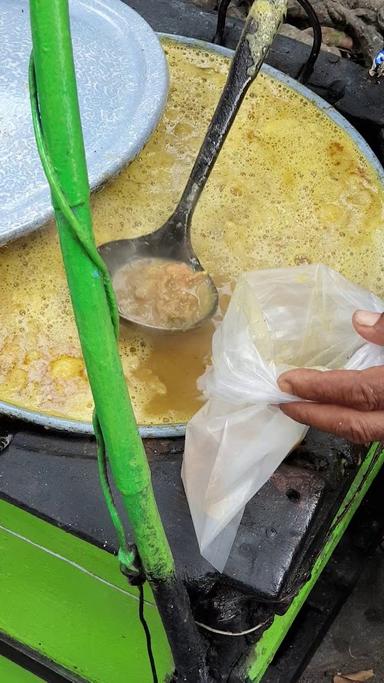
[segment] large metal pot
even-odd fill
[[[286,75],[265,64],[262,71],[273,79],[281,82],[308,100],[321,110],[341,128],[354,142],[368,163],[375,170],[384,186],[384,172],[383,168],[368,145],[358,132],[353,128],[349,122],[325,101],[305,87]],[[70,420],[30,411],[5,402],[0,402],[0,414],[25,421],[48,429],[64,431],[76,434],[89,435],[93,433],[92,425],[88,423]],[[185,434],[186,424],[170,424],[166,425],[140,426],[140,432],[143,438],[156,438],[179,437]],[[229,58],[233,55],[233,51],[213,44],[184,37],[165,34],[159,34],[163,37],[224,55]]]

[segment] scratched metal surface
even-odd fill
[[[132,9],[118,0],[69,0],[75,61],[88,167],[91,187],[99,186],[118,171],[139,152],[154,129],[163,111],[168,91],[168,67],[157,36],[147,23]],[[43,225],[52,214],[49,189],[37,154],[31,120],[28,87],[28,65],[31,47],[28,0],[0,0],[0,42],[1,48],[0,73],[0,246]]]

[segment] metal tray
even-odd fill
[[[119,0],[70,0],[69,4],[79,95],[90,184],[93,189],[100,186],[137,155],[156,126],[165,106],[168,90],[168,69],[166,60],[157,35],[137,13]],[[28,91],[28,65],[31,48],[28,0],[0,0],[0,42],[2,46],[0,68],[0,246],[43,225],[53,215],[48,185],[42,170],[33,134]]]

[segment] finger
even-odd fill
[[[323,372],[315,370],[305,369],[294,370],[283,373],[278,380],[279,388],[285,392],[310,401],[347,406],[364,411],[376,411],[384,409],[384,366],[379,366],[362,371],[340,370]]]
[[[384,411],[380,411],[369,413],[363,413],[354,409],[336,406],[310,403],[295,402],[293,403],[281,405],[280,408],[286,415],[299,422],[346,439],[354,443],[365,444],[374,441],[379,441],[384,440]]]
[[[353,324],[359,335],[369,342],[384,346],[384,314],[376,313],[365,311],[356,311],[353,317]]]

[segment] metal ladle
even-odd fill
[[[256,77],[283,19],[286,9],[286,0],[255,0],[246,19],[244,28],[232,61],[225,86],[181,198],[174,212],[163,226],[151,233],[138,238],[112,241],[99,246],[99,251],[106,263],[112,278],[118,270],[130,262],[142,259],[154,258],[165,259],[186,263],[194,272],[204,271],[193,249],[191,241],[191,223],[194,210],[245,95],[250,85]],[[214,315],[218,305],[218,292],[211,277],[206,274],[211,294],[207,310],[202,310],[200,318],[188,327],[160,327],[122,312],[119,306],[120,317],[147,328],[170,331],[179,331],[195,327]]]

